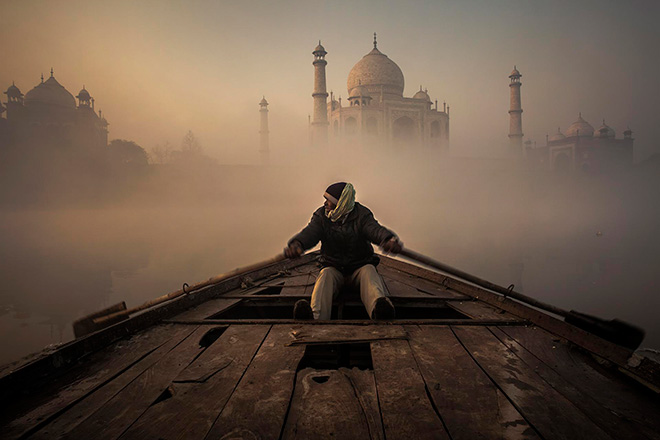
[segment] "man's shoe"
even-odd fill
[[[294,319],[299,320],[313,320],[313,313],[309,302],[305,299],[301,299],[296,302],[294,306],[294,309],[293,313]]]
[[[372,314],[372,319],[377,320],[391,320],[395,318],[395,309],[392,303],[389,298],[385,297],[381,297],[376,300]]]

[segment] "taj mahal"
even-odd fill
[[[405,145],[406,148],[431,148],[441,150],[447,150],[449,146],[449,107],[443,104],[443,109],[439,110],[437,100],[433,103],[427,91],[421,88],[411,97],[403,97],[405,82],[403,72],[397,64],[378,49],[376,35],[374,34],[373,49],[353,66],[347,78],[348,103],[335,98],[334,94],[328,95],[326,85],[326,57],[327,52],[320,42],[313,52],[314,80],[314,89],[312,94],[314,103],[313,118],[310,125],[312,145],[320,147],[336,144],[367,143],[371,142],[394,147]]]

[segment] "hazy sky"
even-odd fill
[[[658,58],[660,2],[650,1],[485,1],[222,1],[1,1],[0,89],[6,90],[13,79],[25,94],[53,67],[57,80],[75,95],[84,84],[110,123],[110,138],[132,139],[147,149],[166,141],[177,144],[189,128],[198,136],[207,153],[223,161],[249,160],[258,148],[258,103],[264,94],[270,103],[271,146],[274,156],[302,148],[307,137],[307,116],[312,110],[312,51],[320,38],[327,51],[328,89],[346,98],[346,79],[351,67],[372,48],[372,32],[378,32],[379,48],[402,68],[406,81],[405,96],[410,96],[423,84],[433,99],[450,104],[451,155],[498,155],[500,145],[507,142],[509,74],[515,63],[522,74],[523,131],[526,137],[541,143],[560,126],[564,131],[581,113],[596,129],[604,118],[620,138],[627,125],[634,131],[636,162],[660,151],[660,125],[656,121],[656,103],[660,101]]]

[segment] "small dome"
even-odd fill
[[[610,127],[606,125],[604,119],[603,121],[603,125],[595,132],[594,137],[607,138],[614,138],[615,136],[615,131]]]
[[[260,102],[259,105],[264,106],[270,105],[269,104],[265,98],[265,95]]]
[[[52,75],[48,80],[36,86],[25,95],[25,102],[26,106],[43,104],[57,106],[75,109],[76,105],[73,95],[57,82]]]
[[[522,76],[518,70],[517,69],[515,65],[514,68],[511,73],[509,77],[511,78],[514,77],[520,77]]]
[[[77,98],[80,100],[90,100],[91,98],[91,97],[89,93],[85,88],[83,85],[83,88],[76,97]]]
[[[567,137],[565,135],[561,133],[560,129],[558,127],[557,133],[554,134],[548,138],[549,143],[550,142],[554,142],[563,140]]]
[[[573,137],[577,136],[584,137],[589,137],[593,136],[594,132],[594,128],[586,121],[582,117],[580,112],[578,119],[572,124],[569,127],[566,134],[567,137]]]
[[[313,53],[314,55],[316,52],[320,52],[327,53],[327,52],[321,44],[320,40],[319,43],[314,50]]]
[[[381,91],[386,94],[402,96],[404,88],[404,77],[402,72],[398,65],[375,47],[370,52],[354,65],[349,74],[347,82],[347,88],[350,94],[355,87],[361,85],[367,89],[370,93],[377,94]]]
[[[429,102],[431,102],[431,100],[426,90],[422,90],[422,88],[420,85],[420,90],[413,95],[413,99],[417,99],[422,100]]]
[[[358,86],[352,89],[349,95],[349,100],[350,98],[363,97],[371,97],[368,91],[364,86],[358,85]]]
[[[8,97],[18,97],[23,96],[19,88],[12,83],[11,87],[10,85],[9,87],[5,93]]]

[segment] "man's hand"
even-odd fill
[[[401,243],[395,235],[389,239],[383,242],[380,246],[383,251],[387,254],[391,253],[398,254],[403,248],[403,243]]]
[[[291,259],[300,257],[303,253],[304,252],[301,246],[297,241],[293,241],[292,243],[285,248],[284,249],[284,256]]]

